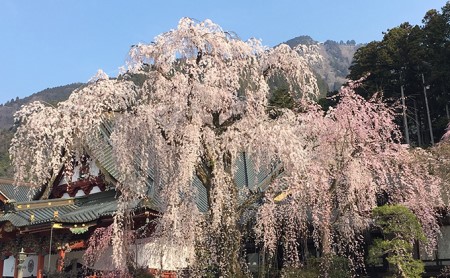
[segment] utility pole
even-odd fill
[[[428,104],[427,93],[427,87],[425,84],[424,74],[422,72],[422,78],[423,86],[425,101],[426,109],[427,113],[427,117],[429,126],[430,138],[431,145],[434,145],[434,138],[431,121],[430,113]]]
[[[407,108],[406,108],[404,92],[404,85],[401,85],[401,94],[403,113],[404,131],[405,134],[406,144],[410,145],[409,133],[408,126],[406,111]]]
[[[449,111],[448,102],[446,105],[446,110],[447,120],[450,120],[450,116]]]
[[[416,102],[416,100],[413,100],[414,110],[417,133],[418,146],[422,146],[421,129],[419,120],[417,107]]]
[[[47,271],[48,275],[50,274],[51,258],[52,244],[53,228],[53,224],[55,223],[51,222],[51,226],[50,239],[49,245],[48,262]]]

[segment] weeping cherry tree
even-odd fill
[[[72,94],[68,100],[52,107],[39,103],[31,103],[16,114],[18,126],[10,151],[17,179],[40,185],[49,183],[63,165],[70,176],[72,156],[87,151],[96,160],[93,141],[103,140],[99,134],[99,128],[105,120],[112,122],[114,127],[109,137],[117,170],[116,190],[120,192],[118,209],[114,217],[112,240],[116,268],[125,269],[126,239],[131,201],[148,198],[149,173],[152,173],[152,185],[157,192],[159,218],[153,236],[163,243],[195,250],[189,261],[196,271],[226,277],[245,276],[241,225],[250,218],[255,222],[253,234],[266,252],[273,255],[282,241],[285,265],[301,266],[299,239],[312,238],[322,254],[357,254],[349,257],[355,268],[362,262],[361,234],[370,224],[370,213],[377,204],[377,196],[386,196],[387,202],[404,204],[418,216],[433,246],[438,230],[434,208],[442,204],[436,179],[415,163],[409,150],[399,143],[400,134],[394,123],[394,112],[378,98],[366,101],[354,93],[352,86],[342,90],[336,107],[324,113],[314,101],[318,91],[315,76],[307,64],[321,58],[314,51],[302,56],[285,45],[269,48],[262,46],[258,40],[251,39],[245,42],[208,20],[200,23],[183,17],[177,28],[156,37],[153,43],[133,46],[123,74],[118,79],[110,79],[101,72],[87,85]],[[256,170],[275,165],[277,170],[264,188],[239,188],[234,179],[237,158],[243,151],[250,156]],[[294,104],[288,108],[269,106],[274,79],[282,79]],[[206,212],[200,211],[197,205],[199,196],[198,187],[192,186],[193,178],[199,178],[205,190],[208,207]]]

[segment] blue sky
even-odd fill
[[[221,25],[224,30],[236,32],[243,40],[253,37],[261,39],[265,45],[272,46],[300,35],[309,35],[320,42],[329,39],[338,41],[354,39],[358,44],[382,39],[382,32],[407,21],[413,24],[420,24],[425,12],[431,9],[439,9],[447,2],[443,0],[378,0],[374,1],[358,0],[302,0],[250,1],[242,0],[212,1],[186,0],[182,1],[140,0],[119,1],[81,0],[0,0],[0,104],[16,97],[25,97],[46,88],[77,82],[86,82],[100,67],[110,76],[118,75],[118,67],[124,64],[130,46],[137,43],[151,42],[156,35],[175,28],[180,17],[191,17],[201,21],[208,18]]]

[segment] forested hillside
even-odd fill
[[[51,105],[53,105],[61,101],[66,100],[73,91],[74,90],[84,84],[82,83],[67,84],[69,85],[60,86],[52,88],[48,88],[39,92],[33,94],[27,97],[21,99],[17,98],[0,105],[0,129],[8,129],[12,127],[13,123],[13,116],[16,111],[23,105],[35,101],[41,101],[46,102]]]
[[[0,177],[12,177],[12,168],[11,170],[8,150],[14,131],[14,126],[13,128],[14,121],[13,117],[15,112],[23,105],[35,101],[42,101],[47,103],[50,105],[54,105],[61,101],[66,100],[75,89],[83,85],[83,83],[75,83],[52,88],[48,88],[44,90],[31,95],[22,99],[17,98],[0,105]]]

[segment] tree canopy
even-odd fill
[[[413,245],[415,241],[422,243],[426,240],[419,222],[414,214],[404,206],[398,205],[385,205],[373,209],[373,215],[375,224],[382,232],[384,239],[376,239],[369,250],[369,260],[375,262],[385,255],[391,267],[391,271],[394,277],[422,277],[421,275],[424,271],[424,263],[413,258]]]
[[[450,90],[450,68],[448,63],[450,52],[450,1],[440,11],[431,10],[426,13],[423,19],[423,25],[412,25],[406,22],[385,32],[382,41],[374,41],[357,50],[350,71],[349,78],[356,79],[367,76],[363,86],[357,92],[369,98],[373,93],[382,91],[386,98],[396,101],[401,98],[401,86],[403,86],[408,110],[408,122],[413,143],[417,146],[427,146],[433,141],[438,141],[443,134],[447,123],[450,119],[449,112]],[[428,101],[434,140],[430,139],[430,126],[427,120],[426,101]],[[427,100],[425,100],[424,87],[427,91]]]

